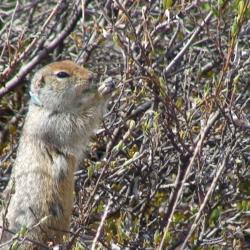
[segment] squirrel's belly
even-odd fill
[[[6,216],[8,223],[8,229],[16,233],[25,228],[27,229],[28,237],[36,241],[45,242],[51,241],[55,243],[62,242],[63,237],[69,232],[69,226],[72,212],[74,188],[74,174],[76,162],[75,158],[70,156],[64,156],[55,151],[43,152],[45,151],[39,153],[39,161],[35,160],[37,151],[33,153],[33,159],[28,163],[35,164],[34,169],[31,165],[27,166],[19,164],[19,168],[15,173],[14,177],[15,181],[15,191],[10,200],[7,216]],[[43,155],[43,159],[41,159],[41,155]],[[18,159],[19,162],[23,159]],[[19,157],[21,153],[19,152]]]

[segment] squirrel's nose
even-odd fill
[[[92,80],[93,78],[94,73],[90,71],[88,73],[88,80]]]

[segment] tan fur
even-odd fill
[[[99,92],[92,80],[92,73],[70,61],[63,61],[50,64],[37,72],[32,80],[31,89],[32,93],[41,101],[42,105],[38,105],[31,102],[29,106],[29,110],[26,118],[9,187],[13,185],[15,190],[11,197],[6,216],[8,227],[12,232],[17,233],[23,225],[28,228],[27,237],[32,240],[38,241],[44,244],[52,240],[55,244],[62,243],[63,237],[68,235],[71,213],[73,202],[74,180],[74,172],[79,162],[82,158],[90,137],[97,126],[104,110],[106,96]],[[33,245],[25,241],[19,249],[43,249],[33,247]],[[56,74],[61,71],[68,73],[69,77],[59,78]],[[3,232],[3,237],[4,241],[10,239],[13,235]]]

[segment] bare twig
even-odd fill
[[[209,21],[213,15],[213,11],[210,11],[204,20],[201,24],[201,25],[197,27],[188,41],[185,45],[181,50],[171,62],[165,69],[164,72],[165,76],[167,76],[173,66],[177,64],[177,63],[183,56],[186,52],[187,50],[191,45],[194,40],[200,32],[204,27],[204,26],[208,24]]]
[[[32,60],[22,67],[21,68],[14,78],[13,78],[5,84],[5,87],[0,88],[0,97],[4,96],[6,94],[10,91],[14,89],[21,83],[23,79],[41,60],[42,59],[57,47],[60,42],[67,37],[74,28],[80,17],[82,13],[82,10],[80,6],[75,12],[72,17],[69,24],[66,26],[64,30],[57,35],[55,39],[54,39],[41,50],[37,56],[35,56]]]
[[[62,4],[64,0],[60,0],[57,4],[53,9],[49,16],[43,25],[40,31],[36,35],[36,36],[32,41],[25,49],[21,54],[20,56],[16,56],[13,61],[11,61],[8,67],[3,71],[2,76],[3,79],[7,78],[14,70],[15,69],[17,64],[22,60],[25,59],[32,49],[34,49],[34,47],[43,33],[44,33],[45,29],[55,14]]]
[[[172,206],[168,208],[170,212],[166,213],[169,215],[168,218],[164,218],[165,222],[166,220],[166,225],[164,229],[164,234],[161,243],[159,247],[159,250],[163,250],[164,248],[164,243],[166,235],[169,229],[170,224],[172,221],[173,214],[178,203],[180,197],[182,193],[184,187],[184,183],[185,183],[187,178],[196,159],[196,158],[202,147],[203,139],[204,141],[205,136],[211,128],[219,116],[219,111],[218,111],[213,114],[210,117],[208,121],[206,126],[200,133],[199,139],[194,150],[193,155],[188,165],[182,180],[176,179],[179,181],[181,181],[181,183],[176,183],[176,187],[178,184],[179,188],[174,191],[175,195],[173,196],[174,202]]]
[[[216,171],[216,174],[208,191],[207,192],[203,202],[202,203],[192,224],[191,228],[188,233],[180,249],[180,250],[184,250],[186,245],[188,241],[198,224],[198,222],[206,205],[207,205],[209,198],[211,198],[212,194],[213,193],[215,188],[218,181],[221,176],[222,172],[224,169],[228,161],[229,154],[231,153],[232,149],[230,149],[232,148],[228,149],[222,163],[219,167],[218,170],[214,170]]]
[[[112,203],[112,200],[110,199],[109,198],[108,203],[103,214],[102,218],[100,223],[95,237],[92,244],[91,249],[91,250],[95,250],[96,248],[96,246],[98,239],[99,238],[104,225],[104,223],[107,217],[109,210],[110,207]]]

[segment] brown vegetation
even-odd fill
[[[250,99],[249,64],[250,60],[249,39],[250,34],[249,1],[240,0],[226,1],[171,1],[167,0],[151,1],[130,0],[86,1],[51,0],[47,1],[21,1],[3,0],[0,4],[0,153],[1,174],[0,185],[1,192],[7,183],[27,107],[29,81],[36,70],[49,62],[64,59],[76,60],[98,74],[100,78],[113,77],[117,83],[117,89],[109,105],[109,112],[88,151],[88,156],[75,174],[76,182],[76,191],[70,239],[65,243],[65,249],[126,249],[230,249],[248,249],[250,245]],[[25,232],[16,236],[16,240],[25,240]]]

